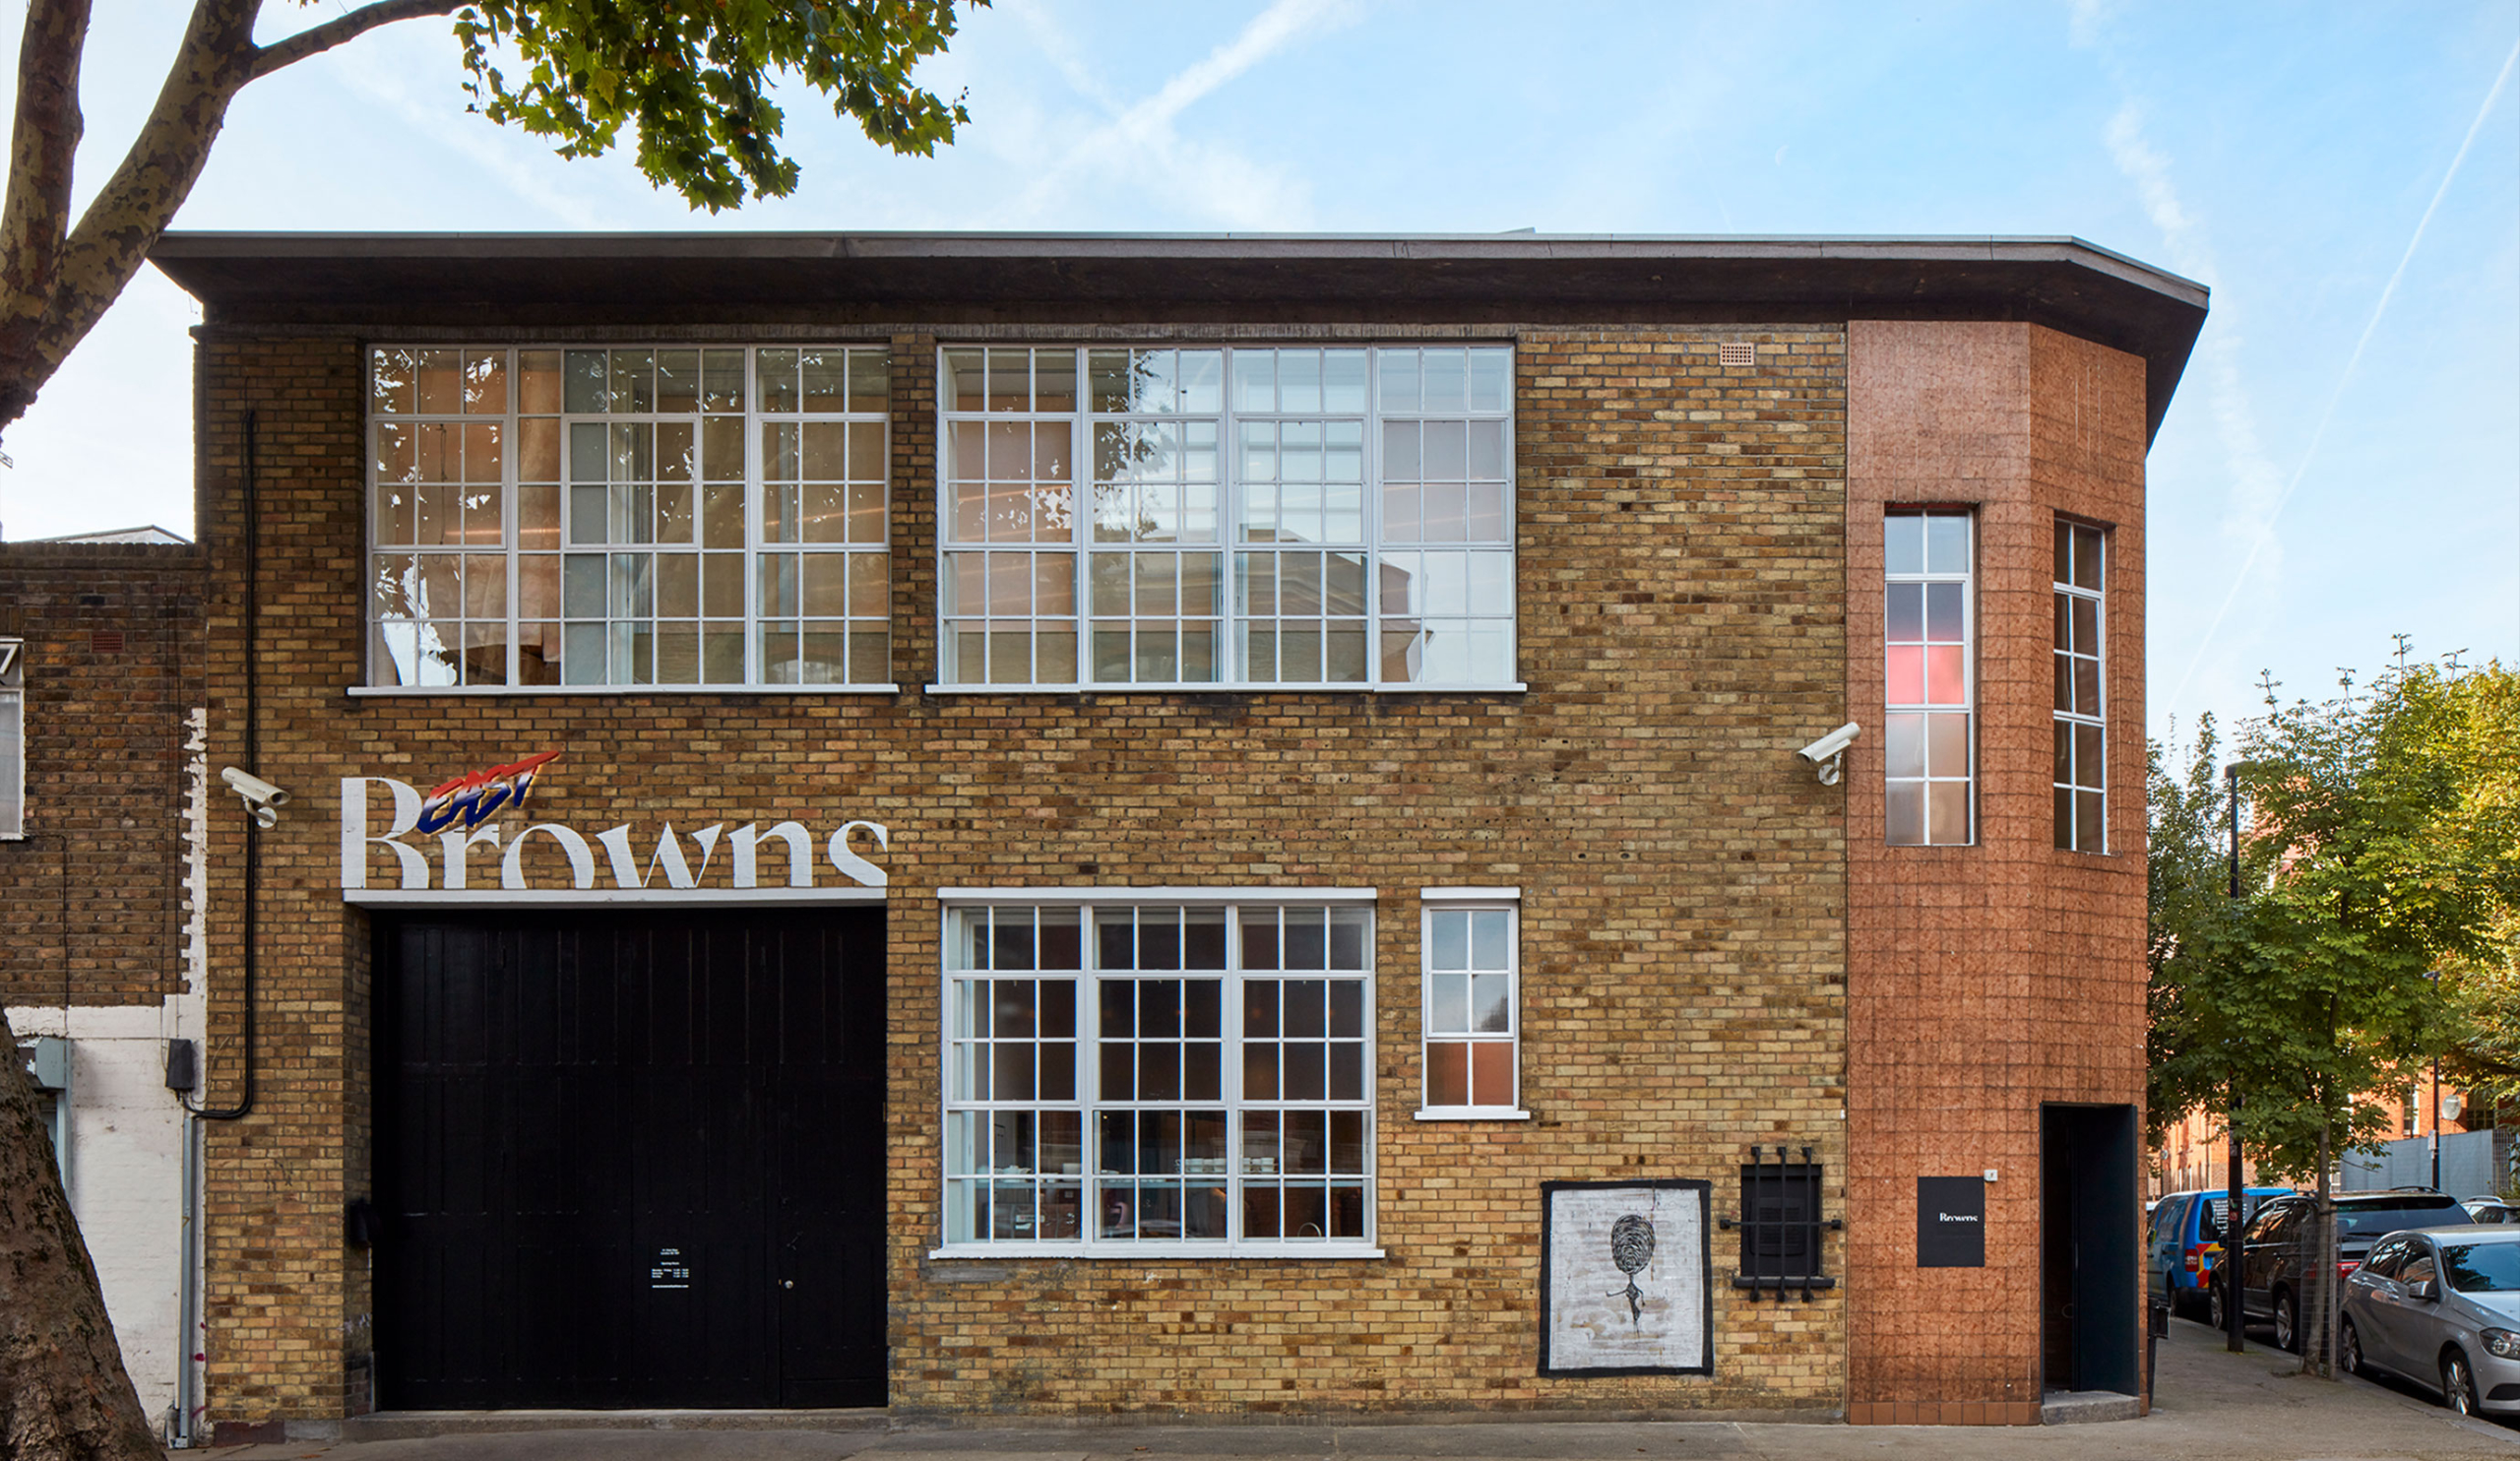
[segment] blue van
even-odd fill
[[[2206,1307],[2206,1283],[2227,1234],[2228,1188],[2174,1192],[2162,1197],[2153,1209],[2147,1242],[2147,1293],[2156,1300],[2166,1298],[2174,1314],[2202,1314]],[[2296,1189],[2280,1186],[2253,1186],[2242,1188],[2242,1222],[2244,1227],[2264,1199],[2291,1194]]]

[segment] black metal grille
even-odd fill
[[[1816,1291],[1834,1287],[1836,1281],[1824,1274],[1823,1229],[1841,1229],[1841,1220],[1824,1219],[1821,1213],[1822,1168],[1812,1160],[1814,1148],[1800,1148],[1801,1162],[1789,1161],[1789,1148],[1778,1146],[1772,1163],[1762,1148],[1752,1147],[1749,1161],[1741,1167],[1740,1218],[1723,1223],[1740,1234],[1740,1266],[1732,1284],[1759,1293],[1772,1292],[1780,1302],[1795,1289],[1805,1302],[1813,1298]]]

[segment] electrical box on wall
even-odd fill
[[[48,1092],[63,1092],[68,1089],[70,1080],[70,1049],[68,1040],[56,1037],[40,1037],[21,1048],[29,1075],[37,1087]]]

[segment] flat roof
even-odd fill
[[[331,233],[167,232],[151,252],[153,263],[202,303],[212,324],[414,328],[854,324],[1502,323],[1841,323],[1856,319],[2021,320],[2049,326],[2146,358],[2149,430],[2157,429],[2206,316],[2205,286],[2073,237],[1776,237],[1541,234],[801,233],[701,230],[663,233]]]

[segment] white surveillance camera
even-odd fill
[[[1861,731],[1858,723],[1849,722],[1800,749],[1797,754],[1816,767],[1818,781],[1823,785],[1835,785],[1840,779],[1845,753]]]
[[[246,809],[259,827],[268,828],[277,824],[279,808],[289,802],[290,794],[279,787],[236,767],[224,767],[220,773],[222,781],[244,801]]]

